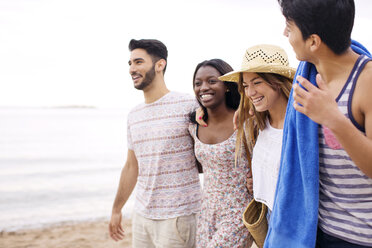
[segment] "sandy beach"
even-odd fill
[[[14,232],[0,232],[0,247],[3,248],[94,248],[126,248],[131,247],[131,220],[125,219],[123,223],[126,234],[124,240],[117,242],[113,241],[109,236],[108,231],[108,221],[106,220],[92,222],[74,223],[52,226],[47,228],[26,230],[22,230]]]
[[[108,221],[104,220],[100,221],[90,222],[63,224],[40,229],[21,230],[14,232],[0,232],[0,248],[120,248],[127,248],[131,247],[131,220],[125,218],[123,224],[126,234],[124,240],[117,242],[113,241],[109,236],[108,231]],[[251,248],[258,248],[254,243]]]

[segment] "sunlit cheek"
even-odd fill
[[[197,95],[199,91],[199,88],[196,86],[194,86],[193,89],[194,89],[194,93]]]
[[[288,39],[291,46],[294,48],[294,44],[295,46],[294,41],[291,37],[287,37],[290,39]]]
[[[249,97],[248,91],[248,87],[245,87],[244,90],[245,96],[248,97]]]

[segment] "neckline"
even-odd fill
[[[211,144],[205,143],[200,140],[197,134],[198,134],[198,129],[199,125],[198,124],[194,124],[196,125],[195,132],[195,139],[200,143],[204,145],[212,146],[215,145],[219,145],[224,143],[228,141],[234,137],[232,136],[236,136],[237,130],[236,130],[226,139],[220,142]]]
[[[266,118],[266,127],[271,130],[273,130],[279,132],[283,132],[283,129],[276,128],[271,125],[269,119],[270,118]]]
[[[156,104],[160,102],[164,99],[166,99],[164,98],[172,93],[172,91],[167,92],[165,95],[164,95],[155,101],[150,103],[145,103],[144,102],[145,106],[149,106],[153,104]]]
[[[353,76],[360,62],[364,56],[365,55],[361,54],[356,61],[350,73],[348,78],[345,83],[343,87],[339,93],[335,100],[337,102],[339,101],[341,97],[344,93],[347,87],[352,80],[353,78]]]

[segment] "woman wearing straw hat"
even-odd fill
[[[238,127],[237,154],[239,154],[242,141],[246,141],[247,152],[252,169],[253,191],[255,201],[265,204],[270,211],[272,210],[274,202],[274,198],[279,169],[283,129],[287,103],[292,84],[291,83],[295,74],[295,69],[289,66],[287,55],[283,49],[277,46],[271,45],[257,45],[246,50],[244,56],[241,70],[231,72],[219,77],[219,79],[238,83],[241,98],[239,108],[237,112],[238,116]],[[252,182],[250,179],[248,187],[252,191]]]
[[[196,242],[198,247],[206,248],[223,247],[248,247],[252,242],[251,236],[240,219],[251,198],[246,187],[247,178],[246,176],[249,171],[247,158],[244,151],[235,164],[235,157],[236,133],[233,126],[233,116],[239,105],[240,97],[236,83],[218,80],[218,77],[233,70],[227,63],[219,59],[213,59],[198,63],[193,78],[193,86],[196,97],[204,111],[204,121],[208,123],[208,127],[197,125],[195,121],[195,111],[190,118],[193,122],[189,128],[191,134],[195,141],[195,156],[202,166],[204,174],[204,182],[202,202],[202,208],[198,218]]]

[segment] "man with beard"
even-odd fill
[[[160,247],[164,248],[191,247],[195,246],[196,219],[195,214],[199,209],[201,196],[200,185],[193,149],[193,141],[188,131],[189,115],[197,106],[194,98],[188,95],[169,91],[164,83],[164,74],[167,62],[167,48],[161,41],[148,39],[136,40],[132,39],[129,44],[131,54],[129,62],[129,71],[136,89],[143,91],[145,101],[133,109],[128,116],[127,131],[128,149],[127,160],[122,172],[116,197],[113,206],[109,230],[111,238],[117,241],[124,237],[124,231],[121,225],[121,211],[137,182],[136,196],[132,223],[133,237],[133,247]]]

